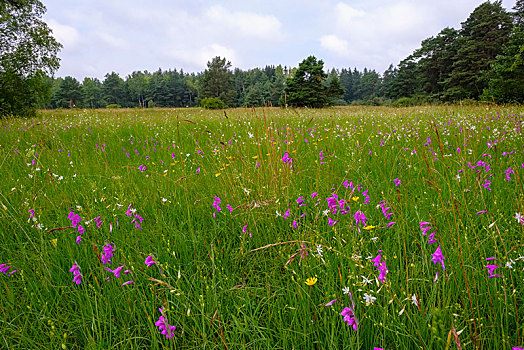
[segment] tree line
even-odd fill
[[[460,29],[444,28],[435,36],[423,40],[420,47],[396,66],[391,65],[383,74],[365,67],[362,72],[355,68],[332,69],[328,74],[324,72],[323,62],[311,56],[306,59],[296,69],[280,65],[246,70],[234,69],[226,58],[216,57],[209,61],[205,72],[187,73],[181,70],[136,71],[123,78],[114,72],[106,74],[103,80],[85,77],[81,82],[72,77],[53,78],[51,73],[57,68],[56,53],[60,45],[48,34],[47,49],[42,51],[40,56],[48,59],[48,65],[25,65],[30,68],[20,69],[17,65],[24,67],[24,52],[17,54],[17,48],[4,41],[0,58],[0,114],[12,114],[17,104],[39,108],[163,107],[184,107],[197,106],[211,98],[219,101],[219,107],[265,106],[300,106],[321,107],[327,105],[366,104],[377,105],[384,104],[405,105],[429,102],[452,102],[466,99],[491,101],[499,103],[524,103],[524,0],[518,0],[512,12],[505,10],[499,1],[487,1],[477,7],[462,24]],[[29,10],[19,12],[26,0],[11,0],[0,11],[12,15],[14,21],[30,20]],[[32,0],[28,3],[39,5],[40,1]],[[20,42],[19,38],[12,43]]]

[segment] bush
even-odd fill
[[[207,109],[223,109],[225,106],[224,102],[218,98],[214,98],[210,97],[209,98],[205,98],[201,100],[200,105],[202,108]]]
[[[121,105],[117,104],[110,104],[105,107],[109,109],[116,108],[121,108]]]
[[[413,106],[415,105],[415,101],[412,98],[408,97],[402,97],[393,102],[393,107],[406,107]]]

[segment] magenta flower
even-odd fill
[[[108,271],[113,273],[116,278],[119,278],[120,277],[120,273],[122,269],[125,266],[123,265],[113,270],[109,269],[111,268],[104,267],[104,269]]]
[[[359,223],[359,222],[362,223],[363,226],[366,226],[366,219],[367,219],[363,212],[359,210],[357,210],[357,211],[354,216],[354,217],[356,221],[356,225],[360,224]]]
[[[342,310],[341,314],[343,317],[343,322],[347,322],[348,326],[352,326],[355,331],[357,331],[358,325],[359,323],[354,314],[353,308],[347,307],[346,307]]]
[[[114,249],[112,245],[109,243],[108,243],[104,246],[102,254],[101,261],[104,264],[111,263],[111,259],[113,256]]]
[[[227,208],[230,212],[231,214],[233,210],[233,209],[230,204],[227,204],[226,208],[227,206]]]
[[[163,335],[170,339],[174,336],[174,332],[176,329],[176,327],[168,324],[168,319],[162,315],[161,315],[158,320],[155,324],[155,326],[159,327],[159,329]],[[162,314],[163,312],[161,308],[160,307],[159,309]]]
[[[379,250],[379,254],[373,259],[370,261],[373,262],[375,267],[379,267],[381,262],[381,252],[383,251]]]
[[[401,185],[401,180],[399,178],[395,178],[394,181],[394,182],[397,187]]]
[[[380,273],[378,279],[383,283],[387,282],[386,281],[385,277],[388,271],[385,260],[384,260],[377,269],[381,272]]]
[[[311,198],[315,198],[317,196],[317,192],[313,192],[311,195]]]
[[[132,281],[127,281],[121,284],[123,285],[120,286],[128,285],[136,282],[134,281],[130,280]]]
[[[69,271],[73,273],[74,276],[73,281],[74,282],[77,284],[81,284],[81,280],[82,276],[80,272],[80,268],[78,264],[75,262]]]
[[[287,210],[286,211],[283,215],[283,218],[286,219],[288,218],[290,214],[290,210],[289,209]]]
[[[218,197],[216,195],[214,201],[212,205],[219,213],[221,211],[221,207],[218,205],[221,203],[221,199]]]
[[[325,303],[325,307],[327,307],[332,306],[336,301],[337,303],[338,299],[335,299],[331,301],[326,304]]]
[[[445,271],[445,267],[444,262],[445,257],[442,254],[440,245],[439,245],[435,252],[432,254],[432,258],[431,260],[434,264],[441,263],[443,271]]]
[[[152,256],[148,256],[145,260],[145,264],[149,267],[150,267],[155,264],[157,263],[154,261]]]
[[[96,226],[99,227],[100,227],[103,222],[103,219],[102,221],[99,215],[98,217],[94,218],[95,223],[96,221]]]
[[[339,221],[335,221],[329,217],[328,218],[328,222],[329,226],[333,226],[337,224],[338,222]]]

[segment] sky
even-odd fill
[[[342,68],[373,69],[380,73],[384,72],[390,64],[396,65],[419,47],[422,40],[436,35],[446,27],[459,28],[473,10],[483,2],[478,0],[212,0],[42,0],[47,9],[44,19],[53,31],[53,35],[64,46],[59,54],[61,66],[54,76],[71,76],[81,80],[85,77],[95,77],[102,80],[107,73],[116,72],[123,78],[134,71],[181,70],[200,73],[214,56],[226,57],[234,68],[249,69],[281,64],[290,67],[296,67],[305,58],[311,55],[323,60],[325,69]],[[502,0],[503,6],[510,11],[515,4],[515,0]]]

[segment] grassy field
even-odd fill
[[[204,111],[197,109],[99,110],[42,111],[38,118],[0,120],[0,265],[0,333],[0,349],[109,349],[113,348],[250,349],[506,349],[524,346],[524,186],[524,109],[520,107],[441,106],[398,109],[350,107],[319,110],[247,109]]]

